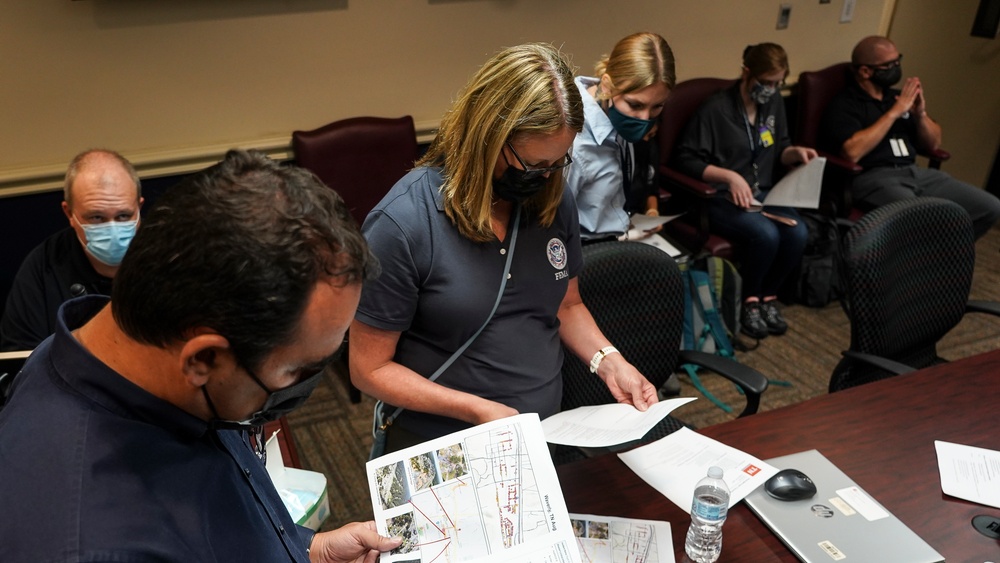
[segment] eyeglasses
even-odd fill
[[[884,70],[900,66],[903,55],[899,53],[899,56],[894,60],[879,64],[867,64],[861,65],[874,69]]]
[[[779,89],[783,87],[785,83],[784,79],[773,81],[765,81],[758,78],[754,78],[755,81],[762,86],[767,87],[776,88],[774,89]]]
[[[564,156],[561,162],[548,167],[534,168],[527,165],[508,140],[506,144],[524,171],[524,179],[528,180],[551,173],[559,171],[566,167],[572,163],[572,159],[569,153]],[[503,157],[509,166],[510,162],[506,160],[506,156]]]

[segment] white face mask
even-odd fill
[[[81,241],[92,256],[99,261],[109,266],[119,266],[136,232],[138,219],[129,221],[112,221],[96,224],[86,224],[74,217],[85,233],[86,241]]]
[[[756,103],[760,105],[766,104],[777,91],[777,88],[773,86],[765,86],[755,81],[749,92],[750,98]]]

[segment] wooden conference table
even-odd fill
[[[1000,449],[1000,351],[995,351],[820,397],[808,401],[701,429],[700,433],[764,459],[816,448],[947,559],[947,563],[1000,561],[1000,541],[981,535],[970,524],[975,515],[986,514],[1000,518],[1000,509],[952,498],[941,493],[934,439],[995,450]],[[670,521],[677,562],[689,561],[683,548],[690,517],[632,472],[616,455],[605,455],[561,466],[557,470],[570,512]],[[719,561],[767,562],[771,561],[794,562],[798,560],[742,502],[731,508],[724,529],[723,550]]]

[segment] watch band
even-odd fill
[[[601,363],[606,356],[615,353],[621,353],[613,346],[607,346],[597,351],[592,358],[590,362],[590,370],[592,373],[596,373]]]

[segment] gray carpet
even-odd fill
[[[330,529],[352,521],[372,518],[371,503],[364,468],[371,442],[371,418],[374,401],[366,396],[358,406],[350,403],[341,374],[331,372],[305,405],[289,417],[302,464],[305,468],[325,473],[328,479],[331,514],[323,528]],[[826,393],[830,374],[850,340],[848,321],[838,303],[819,309],[795,305],[785,307],[783,311],[790,327],[786,335],[764,339],[756,350],[736,354],[739,361],[755,368],[774,380],[790,382],[790,387],[772,385],[762,398],[761,411],[770,410]],[[965,319],[943,339],[939,346],[939,355],[952,360],[1000,348],[1000,319],[984,315],[967,315]],[[977,262],[971,298],[1000,301],[1000,229],[994,229],[977,243]],[[682,375],[682,396],[694,396],[700,399],[677,410],[675,416],[699,428],[734,418],[706,400]],[[742,408],[742,399],[731,384],[709,374],[702,378],[707,389],[739,412]]]

